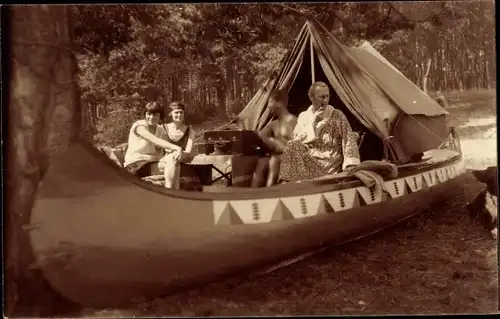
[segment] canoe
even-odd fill
[[[437,201],[447,200],[453,194],[452,189],[460,190],[466,177],[461,151],[433,150],[426,161],[399,166],[397,178],[385,181],[389,193],[367,188],[354,177],[341,174],[316,180],[257,189],[228,187],[216,192],[193,192],[166,189],[141,181],[116,165],[91,145],[81,141],[76,141],[54,159],[40,187],[32,214],[30,233],[36,263],[55,290],[71,300],[87,307],[119,307],[134,302],[162,296],[259,267],[267,266],[322,247],[341,244],[369,235],[421,212]]]

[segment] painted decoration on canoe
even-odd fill
[[[440,169],[436,169],[436,174],[439,180],[439,182],[444,182],[448,180],[448,173],[446,169],[447,168],[438,168]]]
[[[235,210],[238,215],[243,221],[246,224],[263,223],[267,223],[273,220],[277,220],[275,216],[273,219],[273,214],[281,214],[276,211],[281,209],[280,205],[280,200],[276,198],[269,199],[247,200],[241,200],[229,201],[232,206]],[[284,212],[284,216],[287,214]]]
[[[438,179],[436,174],[436,170],[432,170],[430,171],[429,171],[422,173],[424,180],[428,187],[431,187],[437,184],[438,183]]]
[[[395,198],[408,194],[406,184],[406,182],[405,178],[400,178],[402,179],[398,179],[384,182],[385,186],[391,197],[391,198]]]
[[[359,194],[355,188],[350,188],[352,189],[347,189],[343,190],[330,192],[322,194],[326,201],[329,206],[330,206],[331,210],[330,212],[339,211],[355,208],[359,207],[361,205],[360,201]]]
[[[311,194],[313,195],[290,197],[285,197],[281,198],[282,203],[283,203],[293,216],[295,218],[303,218],[313,216],[318,214],[322,200],[322,194]]]
[[[220,225],[255,224],[298,219],[336,212],[374,204],[423,190],[458,176],[466,170],[462,161],[459,163],[401,178],[384,182],[387,192],[380,187],[369,188],[364,186],[322,193],[299,196],[285,196],[280,198],[245,200],[213,201],[214,223]]]
[[[379,203],[383,201],[383,188],[374,186],[370,188],[366,187],[360,187],[356,188],[357,192],[361,195],[361,197],[366,205],[369,205]]]
[[[428,186],[424,183],[422,174],[417,174],[419,175],[416,175],[405,177],[405,181],[408,186],[410,192],[416,192],[421,190],[427,187]]]
[[[455,166],[448,166],[447,169],[448,174],[450,178],[451,179],[455,177],[456,177]]]

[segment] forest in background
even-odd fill
[[[353,46],[364,40],[368,41],[399,70],[425,91],[458,91],[496,88],[496,71],[494,1],[435,2],[317,3],[185,4],[131,5],[71,5],[72,23],[72,34],[79,66],[79,83],[82,94],[83,135],[94,142],[114,145],[124,142],[130,125],[138,117],[145,102],[154,99],[166,105],[173,100],[180,100],[188,104],[188,120],[194,124],[213,119],[228,119],[238,114],[291,47],[300,29],[308,17],[318,20],[341,42]]]

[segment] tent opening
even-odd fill
[[[360,153],[361,161],[370,160],[382,160],[384,153],[384,149],[383,142],[374,134],[363,125],[360,122],[348,109],[339,97],[328,80],[322,68],[319,60],[316,54],[313,54],[314,58],[314,71],[315,81],[321,81],[327,84],[330,90],[330,105],[342,111],[346,116],[353,131],[359,132],[360,137],[364,134],[360,147]],[[297,116],[312,104],[308,96],[308,91],[312,83],[311,50],[306,50],[298,73],[295,80],[289,90],[289,111],[293,114]]]

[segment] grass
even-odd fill
[[[392,314],[492,313],[498,310],[497,246],[485,229],[469,217],[464,207],[483,186],[471,178],[462,195],[449,202],[438,203],[431,209],[382,232],[349,244],[329,249],[293,265],[259,277],[242,276],[202,287],[185,293],[160,299],[144,304],[135,309],[107,310],[95,312],[96,316],[228,316],[251,315],[296,315],[313,314],[322,315]],[[450,100],[451,119],[458,128],[468,168],[482,168],[488,165],[496,165],[496,134],[488,138],[482,137],[492,127],[491,118],[496,118],[495,92],[469,95],[454,95]]]

